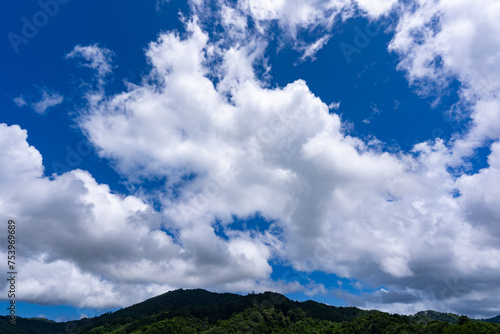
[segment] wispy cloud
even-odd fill
[[[331,37],[330,35],[325,35],[317,40],[317,41],[307,46],[302,55],[300,59],[303,61],[308,59],[311,60],[315,60],[315,56],[318,51],[326,45],[328,41]]]
[[[331,110],[337,111],[340,107],[341,103],[340,101],[338,102],[333,102],[328,105],[328,108]]]
[[[110,50],[106,48],[100,47],[97,43],[92,45],[84,46],[79,45],[75,46],[73,50],[65,56],[68,59],[79,59],[83,60],[80,64],[85,67],[90,68],[95,71],[100,85],[104,84],[104,79],[107,75],[111,73],[113,69],[112,60],[114,53]]]
[[[17,106],[21,108],[28,105],[27,104],[27,103],[22,95],[20,96],[13,99],[13,100]]]
[[[40,114],[45,114],[47,110],[51,107],[57,106],[63,102],[64,97],[58,93],[50,91],[45,88],[39,88],[39,95],[38,99],[34,98],[29,98],[28,100],[22,95],[13,99],[14,103],[20,108],[25,107],[30,107],[36,112]]]
[[[48,108],[55,106],[62,103],[63,101],[63,96],[60,95],[56,93],[50,93],[46,91],[42,91],[42,99],[36,102],[31,104],[32,108],[38,113],[40,114],[44,114]]]

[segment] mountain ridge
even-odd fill
[[[111,313],[106,313],[93,318],[61,323],[34,318],[19,318],[15,327],[8,325],[7,317],[0,316],[0,332],[5,334],[16,333],[46,334],[55,333],[184,333],[236,333],[241,332],[270,333],[300,333],[302,330],[293,331],[295,327],[315,328],[311,333],[319,332],[330,333],[349,333],[350,326],[371,328],[368,333],[393,333],[387,330],[402,330],[408,333],[421,333],[417,329],[435,328],[430,333],[443,333],[452,326],[471,327],[483,326],[489,330],[483,333],[500,333],[499,316],[488,319],[477,320],[450,313],[443,313],[431,310],[419,312],[411,316],[386,313],[374,310],[364,310],[354,307],[342,307],[332,306],[310,300],[302,302],[293,301],[278,293],[268,291],[258,294],[249,294],[245,296],[229,293],[217,293],[199,289],[179,289],[165,293]]]

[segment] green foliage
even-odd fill
[[[462,324],[453,325],[449,326],[443,330],[442,334],[493,334],[500,333],[500,327],[496,324],[491,323],[477,322],[468,321]]]
[[[416,313],[412,318],[418,323],[426,325],[427,324],[433,321],[439,321],[448,323],[452,324],[456,324],[458,323],[459,315],[450,313],[444,313],[428,310],[429,311],[424,311]]]
[[[500,324],[500,315],[492,318],[487,319],[483,319],[482,321],[487,322]]]
[[[468,317],[464,316],[460,316],[457,323],[458,325],[462,325],[467,324],[467,323],[471,321],[470,320]]]
[[[32,334],[69,333],[115,334],[130,333],[136,334],[173,333],[189,333],[220,334],[225,333],[285,334],[304,333],[345,334],[422,334],[477,333],[481,334],[500,333],[500,325],[475,320],[453,314],[430,311],[420,312],[411,317],[375,311],[366,311],[351,307],[334,307],[312,301],[300,302],[293,302],[282,295],[270,292],[242,296],[231,294],[217,294],[202,290],[175,290],[113,313],[108,313],[92,319],[84,319],[69,323],[58,323],[41,319],[28,319],[18,318],[18,324],[14,327],[7,325],[7,317],[0,317],[0,333],[28,333]]]
[[[0,333],[5,334],[15,333],[15,334],[50,333],[61,333],[59,332],[65,333],[66,324],[62,323],[58,323],[44,319],[32,318],[28,319],[17,317],[16,321],[16,325],[13,326],[8,323],[10,318],[4,316],[0,316]]]

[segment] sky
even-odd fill
[[[254,0],[225,1],[45,0],[7,3],[1,13],[0,98],[0,219],[3,223],[0,256],[7,258],[7,220],[16,220],[17,315],[67,321],[118,309],[177,288],[204,288],[210,291],[240,293],[277,291],[295,300],[311,299],[337,306],[354,306],[408,315],[428,309],[483,318],[500,315],[500,77],[500,2],[493,0]],[[6,279],[0,283],[0,308],[9,304]],[[2,272],[7,273],[6,261],[2,261]]]

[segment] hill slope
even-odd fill
[[[483,319],[482,321],[487,322],[500,324],[500,315],[497,316],[492,318],[487,319]]]
[[[269,292],[244,296],[228,293],[218,294],[199,289],[193,290],[184,290],[180,289],[166,293],[112,313],[104,314],[98,317],[66,323],[60,323],[39,319],[27,319],[19,318],[15,327],[8,325],[6,317],[0,317],[0,333],[28,333],[32,334],[87,333],[439,333],[500,333],[500,325],[470,320],[467,317],[432,311],[420,312],[413,316],[392,315],[377,311],[367,311],[352,307],[334,307],[312,301],[294,302],[280,294]]]

